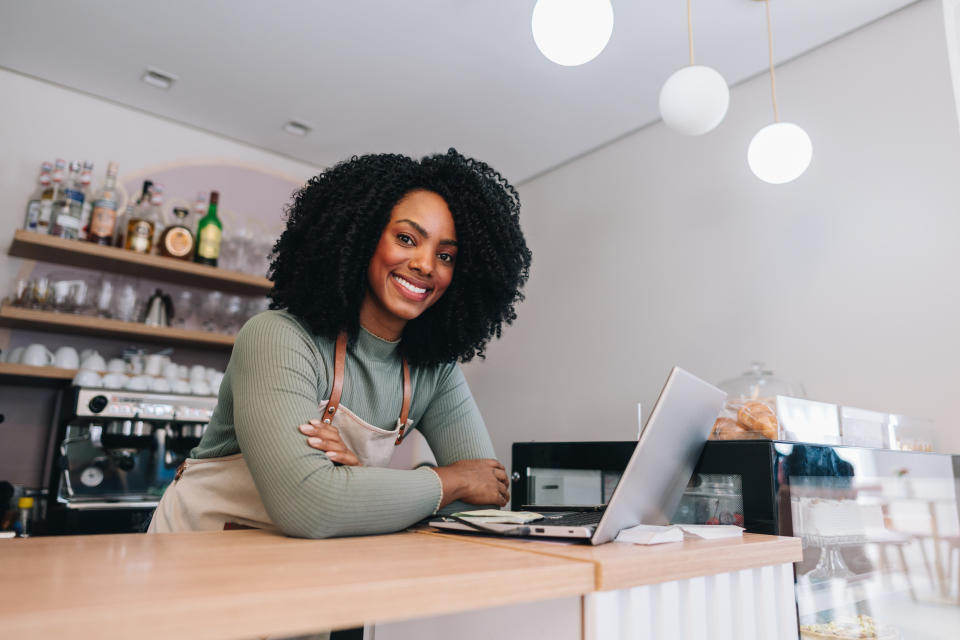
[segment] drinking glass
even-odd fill
[[[223,301],[223,294],[218,291],[211,291],[207,296],[202,305],[200,316],[200,323],[203,331],[214,332],[221,332]]]
[[[53,284],[48,277],[40,277],[33,280],[32,295],[32,307],[38,309],[45,309],[49,307],[51,303],[53,295]]]
[[[12,305],[19,307],[32,307],[33,284],[31,280],[27,279],[18,279],[15,288],[12,300]]]
[[[256,261],[255,250],[255,243],[256,235],[254,231],[247,227],[243,227],[238,231],[238,236],[236,241],[240,250],[240,261],[238,259],[237,270],[247,273],[251,273]]]
[[[109,279],[104,279],[101,283],[98,291],[96,295],[94,304],[96,315],[100,317],[109,318],[113,317],[112,310],[112,303],[114,288],[113,282]]]
[[[135,286],[131,283],[127,283],[120,286],[112,310],[114,318],[126,322],[132,322],[136,320],[138,297]]]
[[[238,250],[236,239],[236,231],[231,227],[227,227],[221,234],[220,252],[217,261],[218,268],[231,271],[236,270],[236,266]]]
[[[234,334],[239,331],[245,319],[243,316],[244,307],[242,298],[238,295],[234,295],[227,299],[220,329],[223,333]]]
[[[79,280],[73,282],[69,288],[68,298],[73,313],[78,314],[90,315],[93,306],[91,292],[91,288],[86,281]]]
[[[52,289],[53,289],[51,306],[54,311],[57,311],[69,313],[72,309],[69,300],[70,287],[72,282],[68,280],[52,281]]]
[[[253,243],[251,253],[253,257],[248,272],[254,275],[263,276],[269,271],[269,260],[275,239],[272,234],[266,232],[253,238]]]
[[[194,307],[194,301],[192,292],[188,290],[181,290],[177,295],[173,304],[174,313],[172,321],[172,326],[182,329],[192,330],[196,330],[200,328]]]

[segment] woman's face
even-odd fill
[[[361,324],[376,335],[391,340],[399,338],[406,323],[417,317],[440,299],[452,281],[457,251],[457,238],[453,218],[444,199],[433,191],[417,190],[407,194],[395,205],[368,267],[368,291],[361,306],[360,317]]]

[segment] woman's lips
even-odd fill
[[[405,297],[410,300],[420,302],[426,299],[432,290],[431,288],[419,286],[412,282],[395,273],[391,273],[391,279],[399,292]]]

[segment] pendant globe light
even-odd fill
[[[532,30],[535,43],[543,55],[553,62],[565,66],[578,66],[590,61],[603,50],[611,37],[613,26],[613,11],[610,0],[538,0],[533,10],[532,19]]]
[[[693,42],[691,0],[687,0],[687,21],[690,64],[672,74],[662,86],[659,97],[659,107],[661,116],[665,124],[673,130],[684,135],[695,136],[705,134],[718,126],[725,116],[729,105],[729,89],[722,75],[711,67],[695,64]]]
[[[812,159],[812,142],[807,133],[799,126],[793,123],[780,121],[776,95],[776,87],[772,45],[772,35],[769,0],[765,0],[766,14],[772,103],[774,116],[774,123],[764,127],[755,134],[748,147],[747,160],[751,170],[759,179],[772,184],[783,184],[793,181],[805,172]]]

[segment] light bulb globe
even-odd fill
[[[695,136],[704,134],[714,129],[724,118],[729,106],[729,89],[722,75],[712,68],[701,65],[692,65],[683,68],[672,74],[662,86],[659,97],[659,107],[661,116],[665,124],[673,130],[684,135]]]
[[[555,63],[565,66],[578,66],[590,61],[603,50],[611,37],[613,26],[613,11],[610,0],[538,0],[532,14],[532,30],[535,43],[544,56]]]
[[[779,122],[767,126],[758,131],[751,141],[748,150],[748,163],[753,173],[760,179],[771,184],[784,184],[796,179],[806,171],[812,159],[812,142],[807,133],[798,125],[787,122]]]

